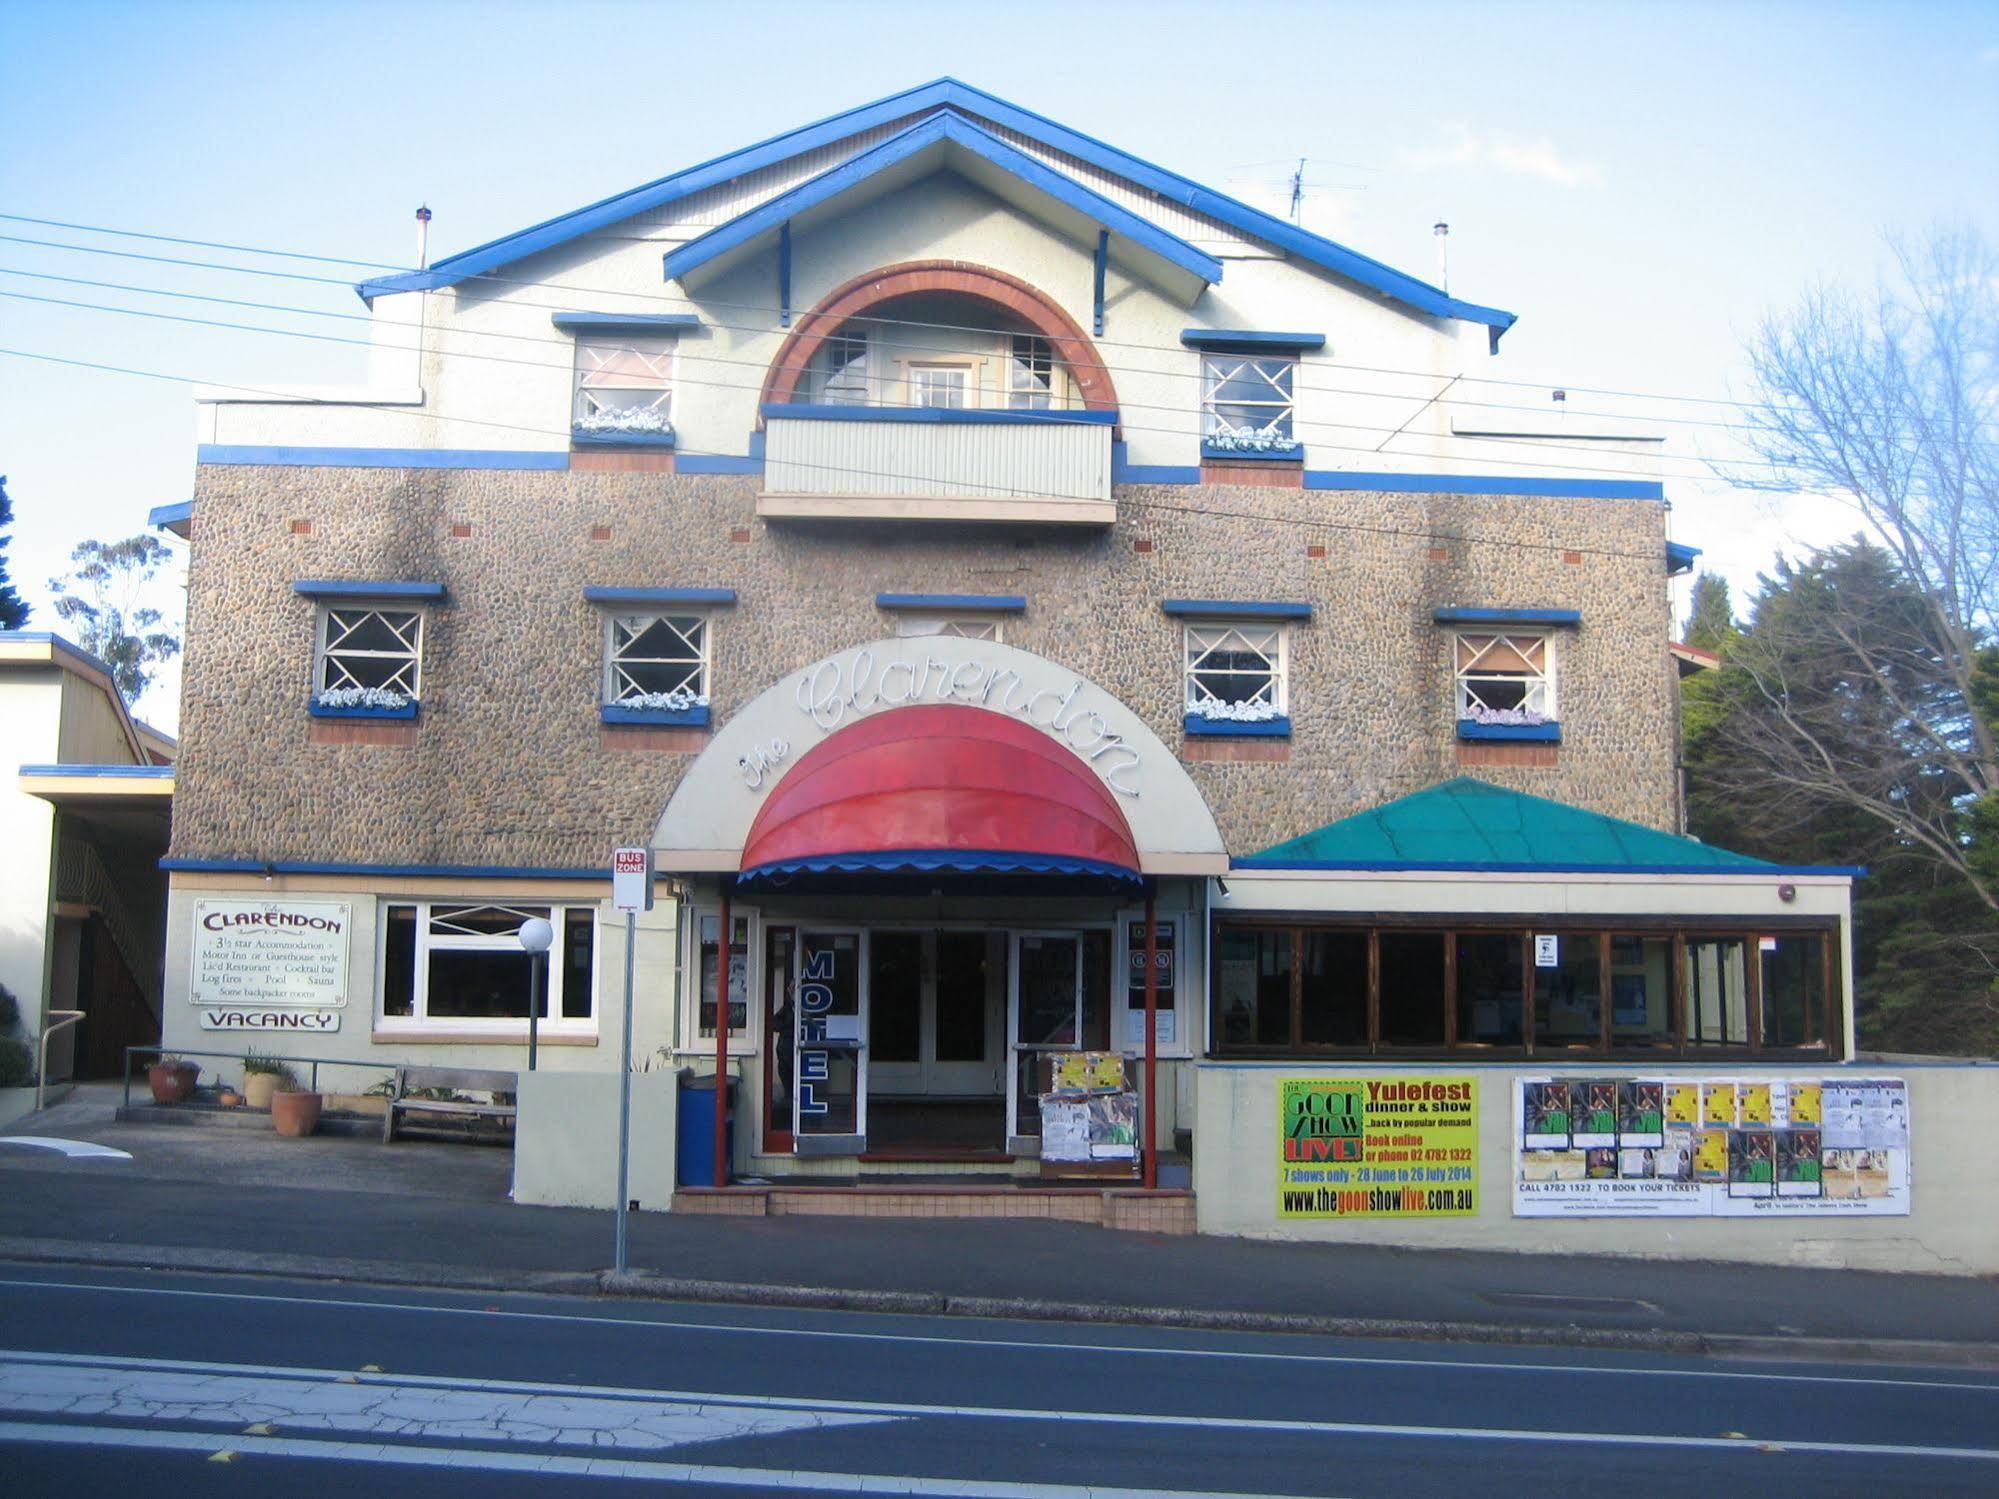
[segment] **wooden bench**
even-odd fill
[[[422,1066],[400,1066],[395,1069],[392,1087],[384,1113],[383,1144],[391,1143],[397,1136],[401,1119],[404,1132],[411,1127],[464,1135],[487,1121],[496,1121],[509,1131],[518,1115],[515,1103],[477,1103],[455,1098],[441,1099],[408,1096],[420,1090],[448,1090],[455,1093],[480,1092],[512,1098],[517,1090],[517,1075],[511,1071]]]

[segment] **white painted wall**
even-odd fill
[[[1964,1142],[1991,1139],[1999,1130],[1999,1066],[1967,1064],[1853,1068],[1855,1076],[1904,1078],[1910,1090],[1912,1211],[1909,1216],[1629,1219],[1515,1218],[1510,1194],[1516,1154],[1511,1095],[1518,1076],[1830,1077],[1838,1068],[1769,1066],[1668,1068],[1465,1065],[1444,1061],[1397,1069],[1337,1063],[1203,1063],[1195,1065],[1198,1118],[1193,1175],[1200,1232],[1289,1240],[1727,1261],[1818,1267],[1984,1275],[1999,1273],[1999,1181]],[[1278,1220],[1277,1179],[1279,1083],[1284,1077],[1400,1077],[1468,1073],[1478,1077],[1478,1213],[1471,1218]]]
[[[517,1204],[611,1209],[616,1207],[619,1089],[616,1074],[539,1071],[519,1076],[512,1199]],[[676,1074],[670,1067],[632,1075],[628,1200],[637,1199],[641,1211],[667,1211],[675,1185]],[[605,1259],[610,1260],[611,1228],[606,1220]]]
[[[39,1034],[47,996],[50,883],[53,877],[55,810],[49,803],[18,789],[14,777],[20,765],[56,763],[60,753],[65,672],[53,663],[45,668],[9,667],[0,679],[0,786],[0,942],[0,981],[18,1000],[24,1034]]]

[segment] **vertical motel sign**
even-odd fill
[[[830,947],[804,949],[799,994],[799,1020],[797,1105],[800,1116],[821,1116],[828,1113],[828,1104],[819,1091],[830,1079],[829,1055],[824,1043],[828,1040],[828,1017],[835,1001],[831,982],[835,974],[835,954]]]

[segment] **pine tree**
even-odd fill
[[[0,474],[0,629],[18,630],[26,626],[29,615],[28,605],[20,597],[9,579],[6,560],[7,538],[4,534],[13,522],[12,507],[6,493],[6,477]]]

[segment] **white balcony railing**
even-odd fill
[[[767,407],[764,490],[757,513],[769,518],[827,518],[988,521],[1110,525],[1116,516],[1111,491],[1113,411],[1022,412],[880,407]]]

